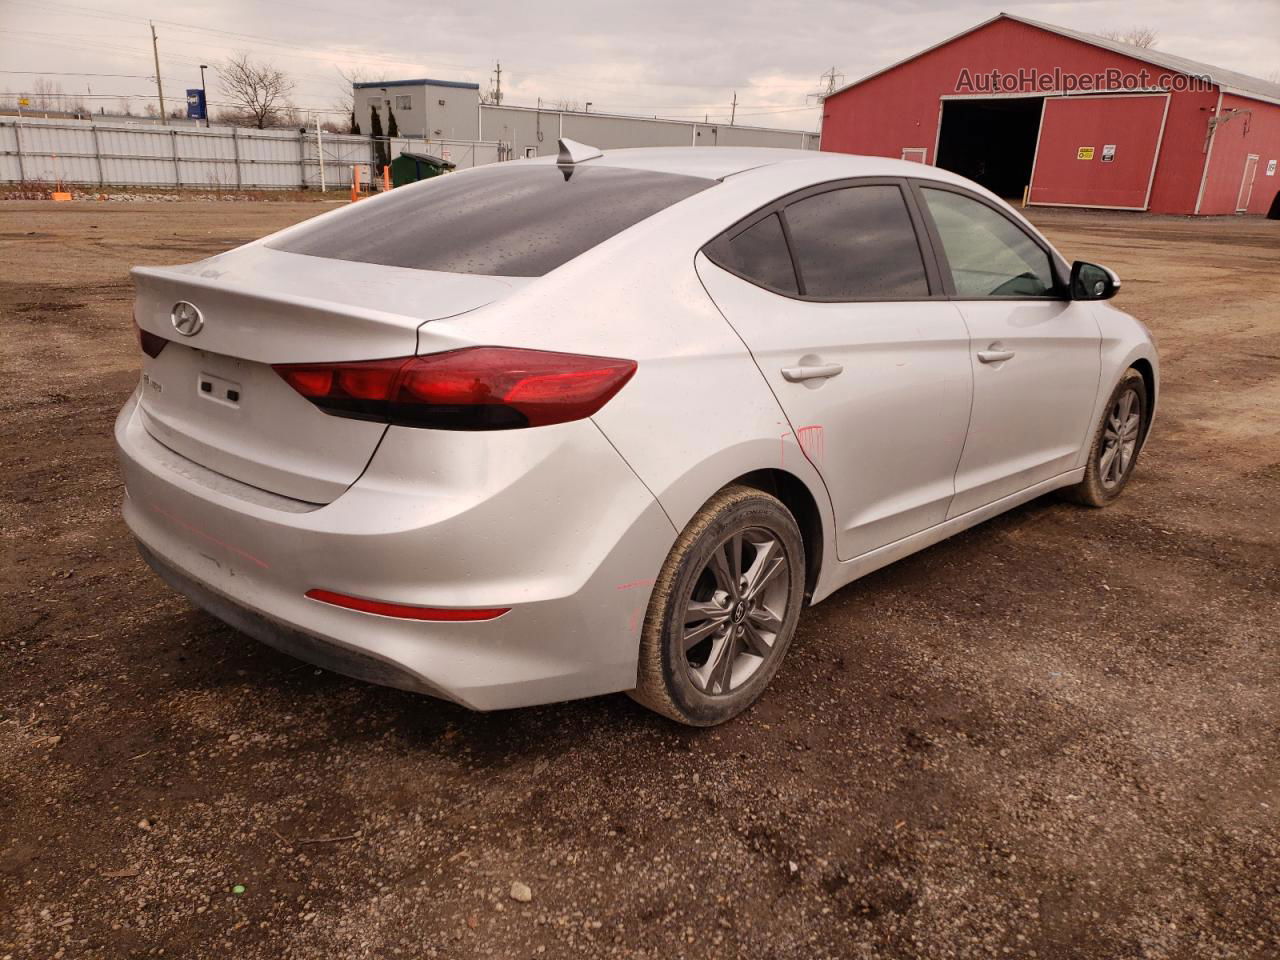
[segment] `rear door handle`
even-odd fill
[[[782,368],[781,372],[785,380],[792,382],[800,382],[809,380],[830,378],[839,375],[843,370],[843,365],[836,363],[827,363],[829,364],[805,365]]]
[[[976,352],[978,359],[983,363],[993,363],[1008,360],[1015,356],[1015,352],[1010,350],[984,350]]]

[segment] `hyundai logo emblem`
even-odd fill
[[[172,325],[178,333],[184,336],[193,336],[201,331],[204,323],[204,319],[199,309],[188,301],[179,301],[172,307],[171,316]]]

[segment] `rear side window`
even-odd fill
[[[459,175],[444,176],[353,205],[342,212],[267,244],[272,249],[318,257],[447,272],[504,276],[541,276],[653,214],[713,185],[716,180],[625,168],[580,166],[566,172],[553,165],[496,164]]]
[[[866,185],[833,190],[807,197],[785,207],[785,215],[805,296],[833,300],[924,299],[930,294],[922,255],[903,194],[896,185]]]
[[[794,296],[799,292],[793,264],[778,214],[771,214],[724,242],[718,243],[715,258],[722,265],[750,281],[768,289]]]

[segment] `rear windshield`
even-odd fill
[[[607,167],[508,164],[503,163],[397,190],[384,200],[358,203],[338,215],[302,228],[266,245],[280,251],[336,259],[445,272],[519,277],[540,276],[655,213],[714,184],[715,180],[649,171]]]

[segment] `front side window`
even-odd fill
[[[969,298],[1005,297],[1040,298],[1056,296],[1055,283],[1049,255],[1022,230],[1008,219],[983,203],[954,192],[924,187],[922,192],[940,238],[951,272],[957,296]]]
[[[287,252],[343,260],[436,271],[516,277],[541,276],[648,217],[717,183],[711,179],[627,168],[580,166],[567,174],[555,165],[494,164],[463,173],[427,180],[351,206],[270,242],[266,246]]]
[[[411,96],[407,95],[396,95],[396,109],[399,111],[407,111],[411,110]]]
[[[838,300],[923,299],[930,295],[923,258],[903,194],[898,186],[873,184],[832,190],[806,197],[784,208],[804,296]]]

